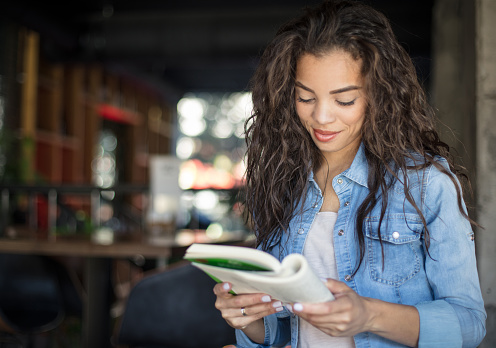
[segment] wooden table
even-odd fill
[[[25,239],[14,240],[6,239],[0,239],[0,253],[45,255],[54,256],[72,256],[83,257],[85,265],[84,276],[84,285],[87,295],[87,301],[84,301],[82,326],[83,348],[106,348],[111,347],[111,327],[110,310],[111,302],[109,296],[111,284],[110,280],[112,268],[111,259],[130,258],[140,255],[146,258],[153,258],[158,259],[163,258],[168,259],[171,255],[173,248],[179,248],[184,247],[171,240],[169,244],[157,246],[138,242],[118,242],[108,245],[95,244],[88,240],[77,239],[73,240],[61,240],[51,241],[47,240]]]

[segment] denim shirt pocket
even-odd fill
[[[384,216],[381,227],[381,231],[382,249],[379,237],[379,217],[368,217],[365,221],[365,240],[367,251],[366,259],[372,280],[385,284],[395,286],[399,286],[416,275],[420,270],[423,260],[423,253],[421,237],[423,226],[418,216],[414,214],[392,214]]]

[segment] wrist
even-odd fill
[[[367,315],[366,316],[367,319],[365,325],[365,330],[363,331],[369,332],[376,333],[381,331],[380,319],[382,314],[382,310],[381,301],[376,299],[370,298],[364,298],[365,302],[365,307]]]
[[[264,322],[263,318],[255,321],[247,325],[246,327],[240,328],[252,341],[261,344],[263,344],[265,339],[265,329]]]
[[[370,332],[408,346],[413,347],[417,346],[418,342],[420,321],[418,312],[416,308],[410,305],[397,304],[369,298],[365,298],[365,309],[367,321],[364,325],[366,331]]]

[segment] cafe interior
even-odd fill
[[[0,20],[0,347],[66,348],[135,347],[219,347],[234,342],[234,333],[214,307],[213,280],[183,260],[185,249],[193,243],[214,243],[253,246],[254,240],[242,208],[245,142],[243,129],[251,110],[250,77],[264,48],[280,25],[317,1],[305,0],[244,1],[220,0],[140,0],[107,0],[39,1],[19,0],[1,4]],[[372,5],[389,15],[396,33],[413,58],[422,82],[429,84],[432,0],[413,1],[369,0]]]

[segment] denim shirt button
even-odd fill
[[[349,206],[350,202],[348,201],[344,203],[344,206]]]
[[[304,233],[304,229],[300,228],[301,229],[298,229],[297,233],[301,235],[302,234]]]
[[[345,281],[349,282],[352,278],[350,275],[346,275],[344,278]]]
[[[338,235],[341,236],[345,235],[344,234],[344,229],[343,231],[342,229],[338,231]]]
[[[396,231],[392,233],[392,237],[395,239],[398,239],[400,236],[399,232]]]
[[[343,183],[343,179],[342,178],[338,178],[337,181],[338,184],[342,184]]]

